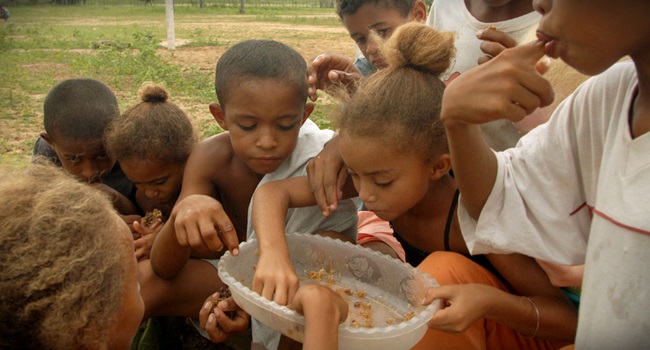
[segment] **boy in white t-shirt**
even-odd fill
[[[584,349],[643,348],[650,344],[650,303],[646,293],[650,288],[650,275],[645,271],[650,264],[650,201],[650,139],[647,134],[650,129],[650,23],[646,18],[650,10],[650,3],[631,0],[612,2],[605,0],[590,1],[540,0],[535,2],[535,9],[543,15],[538,30],[538,42],[505,51],[487,63],[465,73],[448,86],[443,99],[442,118],[449,138],[453,168],[462,193],[460,214],[463,234],[473,254],[514,251],[560,264],[586,263],[576,346]],[[544,54],[564,61],[584,74],[598,75],[585,83],[555,111],[549,122],[526,135],[515,148],[499,153],[490,150],[483,139],[479,124],[504,118],[516,122],[537,108],[552,103],[553,95],[550,83],[543,78],[544,65],[537,63]],[[443,313],[438,312],[428,325],[439,328],[444,324]],[[445,286],[430,292],[431,299],[443,294]],[[627,55],[634,61],[614,64]]]

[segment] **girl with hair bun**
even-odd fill
[[[415,22],[402,25],[384,45],[383,52],[389,66],[361,82],[354,95],[344,100],[339,116],[339,148],[349,175],[343,191],[343,197],[359,196],[369,210],[391,223],[396,235],[405,248],[407,262],[431,274],[443,286],[435,289],[442,293],[444,307],[435,314],[428,331],[415,349],[478,348],[525,348],[536,349],[559,348],[574,340],[578,312],[560,289],[551,285],[545,273],[532,258],[515,254],[471,256],[460,231],[456,210],[458,187],[450,172],[451,165],[445,130],[439,118],[445,85],[439,77],[448,67],[454,55],[453,34],[438,31]],[[284,218],[288,208],[315,205],[316,201],[307,176],[268,183],[256,191],[253,206],[253,226],[258,235],[267,235],[281,241],[284,234]],[[289,285],[289,295],[293,295],[298,285]],[[296,274],[294,271],[277,271],[278,275]],[[275,293],[288,293],[276,287]]]
[[[152,273],[149,260],[151,249],[164,221],[168,218],[181,190],[184,169],[187,159],[197,140],[194,126],[183,110],[169,100],[169,94],[162,85],[145,82],[138,91],[140,102],[132,106],[110,124],[105,134],[105,143],[107,151],[112,158],[119,162],[125,175],[136,185],[136,201],[142,212],[147,214],[138,222],[134,222],[133,228],[141,234],[134,241],[136,257],[139,261],[140,275],[142,286],[141,293],[145,303],[145,311],[151,313],[152,296],[161,293],[160,285],[151,281],[161,282]],[[140,329],[134,345],[135,349],[141,344],[153,344],[160,346],[180,343],[185,324],[185,317],[165,316],[149,318],[145,312],[145,328]]]
[[[109,155],[119,163],[128,179],[137,186],[136,201],[142,212],[148,213],[138,227],[141,237],[135,241],[137,258],[140,260],[148,258],[156,233],[160,230],[162,221],[169,216],[181,189],[184,168],[187,159],[197,139],[193,124],[187,116],[177,105],[168,101],[169,95],[163,86],[147,82],[138,91],[141,101],[128,109],[122,115],[112,122],[105,134],[105,144]]]

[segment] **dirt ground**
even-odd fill
[[[319,25],[317,18],[313,21],[309,18],[294,19],[287,21],[282,19],[262,21],[247,15],[237,17],[216,15],[194,16],[178,17],[175,22],[176,36],[176,50],[168,50],[166,40],[161,42],[158,54],[170,63],[213,75],[216,63],[225,50],[236,43],[248,39],[273,39],[284,43],[296,49],[308,62],[322,52],[334,52],[354,58],[354,45],[343,26]],[[42,128],[42,102],[47,92],[44,85],[43,92],[25,94],[19,86],[15,92],[12,87],[6,86],[0,89],[4,97],[10,103],[17,96],[26,99],[20,110],[10,107],[3,112],[8,116],[0,118],[0,155],[3,159],[0,163],[7,165],[15,164],[19,166],[27,164],[31,156],[31,148]],[[56,81],[74,77],[77,73],[66,63],[45,62],[22,64],[31,76],[38,76],[44,73],[53,75]],[[196,105],[186,105],[181,97],[174,101],[195,121],[200,128],[205,125],[212,125],[213,121],[207,110],[207,105],[210,101]],[[108,25],[125,26],[124,21],[112,22],[103,18],[71,19],[61,18],[56,21],[64,25],[67,21],[77,26],[84,24],[91,26]],[[114,92],[121,103],[130,104],[135,98],[132,91],[122,91],[118,89]],[[66,51],[81,54],[93,54],[93,49],[75,49]],[[326,95],[321,93],[321,106],[333,103]],[[137,22],[144,27],[160,26],[160,22]],[[318,14],[313,17],[329,17],[337,22],[336,15],[332,14]],[[42,48],[37,50],[52,52],[54,54],[62,49],[52,49]],[[195,41],[198,39],[210,42],[204,46]],[[12,49],[17,53],[25,51],[24,49]],[[22,40],[19,34],[13,40]],[[22,114],[21,118],[14,117]]]
[[[214,46],[186,46],[192,39],[176,38],[176,49],[172,51],[166,48],[167,42],[163,41],[158,53],[170,62],[183,66],[194,66],[203,71],[213,71],[218,59],[230,45],[242,40],[251,39],[272,39],[280,41],[292,47],[302,54],[304,58],[308,62],[317,55],[324,52],[332,52],[354,57],[354,45],[343,26],[335,28],[310,25],[302,25],[279,23],[242,22],[215,22],[211,23],[197,22],[188,22],[177,25],[182,27],[199,28],[206,32],[215,33],[221,42],[221,37],[226,45]]]

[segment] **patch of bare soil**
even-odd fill
[[[189,43],[191,39],[183,38],[176,38],[176,50],[168,50],[165,45],[157,52],[170,63],[188,67],[195,67],[202,71],[213,71],[220,56],[231,46],[241,41],[249,39],[273,39],[284,43],[292,47],[302,55],[308,62],[320,53],[327,52],[332,52],[345,55],[354,58],[354,44],[343,27],[337,28],[308,25],[293,25],[281,23],[241,22],[213,22],[209,23],[198,22],[194,23],[182,23],[182,27],[197,28],[201,27],[203,31],[216,38],[218,46],[184,46],[183,43]]]

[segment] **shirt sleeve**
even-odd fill
[[[534,129],[520,140],[516,147],[496,153],[498,168],[495,183],[478,220],[474,220],[463,205],[462,194],[459,209],[459,216],[462,232],[471,254],[502,253],[516,252],[567,266],[584,263],[588,235],[591,221],[590,208],[594,201],[590,196],[597,177],[602,147],[599,123],[573,117],[590,113],[587,107],[583,106],[581,92],[569,98],[557,108],[549,122]]]

